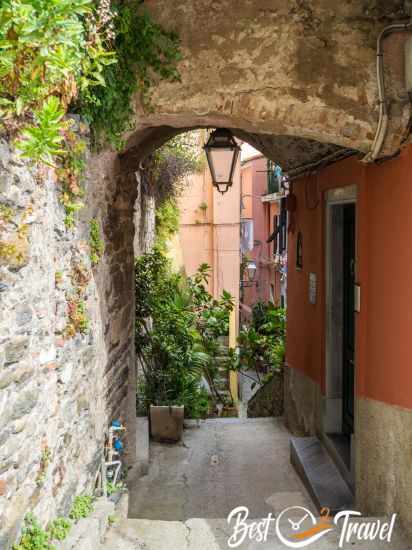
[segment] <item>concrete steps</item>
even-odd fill
[[[354,497],[349,487],[327,451],[317,437],[292,437],[290,444],[291,462],[307,489],[315,504],[318,509],[328,508],[333,515],[341,510],[345,510],[352,509]]]

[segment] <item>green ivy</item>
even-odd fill
[[[75,106],[92,126],[96,138],[121,146],[121,134],[130,128],[133,112],[131,101],[134,92],[140,92],[145,104],[150,102],[149,92],[155,78],[177,80],[179,76],[176,66],[180,58],[179,41],[175,33],[163,30],[138,3],[115,0],[113,9],[109,2],[89,0],[2,0],[0,7],[0,131],[17,135],[24,129],[19,141],[19,147],[25,157],[48,164],[54,164],[57,157],[64,156],[65,139],[62,135],[66,127],[65,114]],[[72,203],[75,211],[77,203]]]
[[[13,545],[13,550],[55,550],[55,548],[50,542],[50,534],[41,528],[38,522],[32,514],[27,514],[25,518],[24,526],[22,530],[22,534],[19,543]]]
[[[75,497],[71,510],[69,514],[69,518],[75,521],[77,521],[82,518],[88,517],[93,510],[93,502],[94,500],[92,496],[88,495],[83,495]]]
[[[169,261],[157,248],[153,252],[145,254],[137,259],[135,264],[136,328],[136,352],[141,362],[144,378],[140,386],[139,404],[146,408],[149,404],[166,405],[185,405],[185,415],[195,418],[207,416],[208,410],[208,394],[201,388],[200,381],[202,376],[206,377],[210,385],[213,397],[224,402],[213,381],[217,376],[216,359],[218,348],[218,337],[228,332],[229,313],[233,307],[233,298],[225,291],[218,300],[214,300],[207,290],[209,267],[203,264],[193,278],[187,278],[182,274],[173,272]]]
[[[114,21],[116,38],[114,45],[117,63],[105,67],[103,71],[104,86],[82,92],[78,107],[81,113],[92,127],[96,140],[102,141],[106,139],[118,148],[122,146],[121,134],[130,129],[133,112],[131,102],[132,94],[140,91],[144,104],[149,105],[150,101],[149,93],[156,75],[164,80],[175,81],[180,78],[176,66],[181,57],[178,36],[173,32],[165,31],[161,26],[154,22],[150,15],[136,2],[119,1],[113,5],[117,15]]]
[[[51,165],[55,157],[60,155],[63,138],[60,131],[66,126],[63,117],[79,90],[90,93],[91,88],[104,85],[103,72],[104,67],[116,61],[110,42],[112,35],[112,15],[109,8],[101,4],[96,7],[92,0],[3,0],[0,7],[0,129],[12,132],[25,127],[19,147],[25,156]]]
[[[52,521],[47,530],[51,539],[61,541],[66,539],[71,529],[72,524],[70,520],[63,517],[59,517]]]
[[[167,251],[167,242],[179,229],[180,212],[175,199],[170,198],[157,208],[155,216],[156,230],[155,245],[157,249],[164,253]]]
[[[100,225],[97,219],[94,218],[90,220],[89,225],[90,236],[89,241],[90,254],[90,258],[92,265],[97,265],[99,262],[104,251],[104,242],[101,237]]]

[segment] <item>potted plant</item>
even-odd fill
[[[179,441],[182,435],[184,416],[197,417],[207,414],[208,406],[207,394],[200,384],[203,366],[208,359],[207,354],[202,350],[199,334],[196,328],[196,313],[193,308],[190,291],[185,285],[183,276],[172,272],[167,259],[156,248],[153,252],[145,254],[136,260],[135,268],[136,284],[136,353],[139,358],[142,372],[139,394],[140,403],[149,413],[151,437],[159,441]]]

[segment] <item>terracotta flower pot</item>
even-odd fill
[[[150,432],[152,437],[155,441],[166,442],[176,442],[180,441],[183,433],[184,411],[184,406],[162,406],[150,405]]]

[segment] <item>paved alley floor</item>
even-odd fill
[[[129,486],[128,519],[126,508],[120,520],[111,528],[101,550],[229,550],[234,547],[243,550],[284,550],[289,547],[296,548],[301,546],[289,546],[280,540],[273,519],[266,541],[259,541],[248,535],[235,546],[229,546],[228,542],[233,534],[233,522],[229,525],[226,518],[234,507],[248,506],[251,522],[266,519],[270,511],[279,522],[279,531],[289,537],[294,535],[291,520],[298,520],[301,528],[310,530],[314,525],[306,512],[298,509],[278,517],[287,507],[302,506],[317,515],[308,494],[289,462],[289,432],[284,428],[281,419],[269,418],[265,419],[225,419],[209,420],[185,430],[183,444],[176,445],[151,444],[151,462],[148,474]],[[315,550],[336,550],[340,548],[355,550],[411,550],[411,546],[396,527],[391,541],[350,541],[339,547],[340,529],[334,528],[318,540],[306,546]]]
[[[269,512],[277,513],[289,506],[298,505],[313,509],[311,501],[303,485],[291,465],[289,458],[289,433],[283,425],[281,420],[276,418],[254,419],[234,419],[205,420],[197,427],[193,426],[185,430],[183,442],[179,445],[151,444],[151,454],[149,474],[141,478],[129,488],[129,517],[133,518],[175,521],[182,521],[192,518],[226,518],[232,509],[240,505],[248,507],[251,518],[265,517]]]

